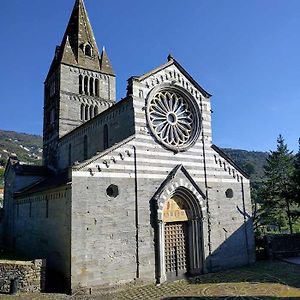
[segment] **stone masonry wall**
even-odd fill
[[[59,137],[61,137],[82,124],[80,116],[80,110],[81,104],[93,105],[98,107],[98,113],[100,113],[112,105],[115,101],[116,96],[115,77],[100,73],[68,66],[62,64],[60,74],[61,78],[60,87],[60,94],[59,115],[60,121]],[[80,94],[79,89],[79,75],[99,80],[99,97]]]
[[[18,280],[18,290],[22,292],[39,292],[44,290],[45,286],[45,273],[46,261],[38,259],[33,261],[8,261],[0,260],[0,293],[8,293],[10,290],[10,285],[12,280]]]

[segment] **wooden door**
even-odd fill
[[[171,222],[165,224],[165,260],[166,274],[168,279],[174,279],[182,276],[188,272],[188,254],[187,231],[187,221],[183,222]]]

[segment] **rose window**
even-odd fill
[[[187,97],[176,91],[168,90],[158,92],[151,98],[148,104],[148,121],[152,132],[158,140],[160,142],[165,146],[176,151],[184,150],[192,144],[195,140],[196,133],[198,132],[199,123],[197,114],[195,112],[196,109],[194,103]]]

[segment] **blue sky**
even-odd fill
[[[219,146],[253,150],[267,151],[275,148],[277,136],[281,133],[292,150],[298,150],[300,97],[300,1],[296,0],[174,0],[125,0],[96,1],[85,0],[86,5],[99,48],[105,45],[117,76],[117,89],[118,99],[125,97],[126,81],[130,76],[143,74],[165,62],[170,52],[199,83],[203,87],[212,94],[213,122],[213,142]],[[61,40],[75,0],[1,0],[0,23],[1,46],[0,51],[0,63],[1,109],[0,128],[38,134],[42,134],[43,83],[52,59],[55,47]]]

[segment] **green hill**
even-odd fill
[[[19,161],[25,162],[31,164],[41,164],[42,158],[42,138],[41,136],[22,133],[18,133],[13,131],[8,131],[0,130],[0,186],[4,185],[3,184],[3,178],[4,168],[9,157],[10,156],[15,155],[21,160]]]
[[[240,168],[241,168],[247,173],[251,176],[250,177],[251,181],[256,182],[261,182],[264,176],[264,171],[263,167],[266,163],[266,160],[268,156],[268,152],[253,151],[249,151],[237,149],[225,148],[221,150],[223,150]]]

